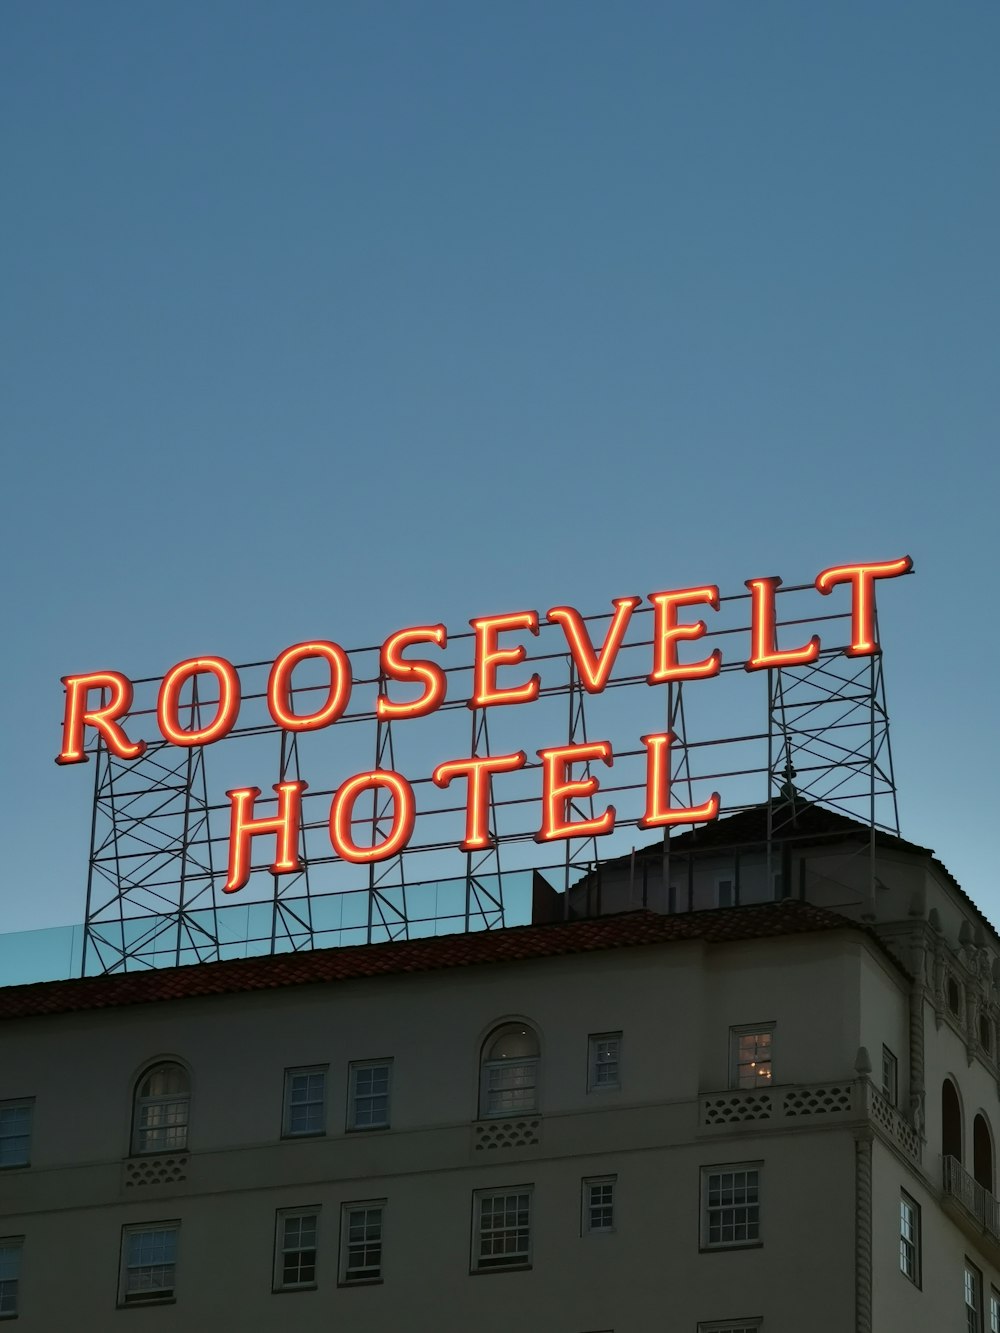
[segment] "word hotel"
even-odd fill
[[[334,852],[344,860],[362,865],[398,855],[411,840],[416,818],[415,792],[406,778],[393,770],[377,769],[351,776],[334,792],[328,821]],[[295,644],[278,654],[268,674],[267,708],[276,727],[293,733],[317,730],[337,723],[349,706],[353,681],[348,653],[333,641],[319,640]],[[241,694],[238,670],[223,657],[207,656],[177,662],[161,679],[155,716],[163,740],[178,747],[205,746],[230,735],[240,714]],[[135,760],[146,751],[146,741],[129,737],[123,724],[132,706],[133,684],[123,673],[107,670],[63,677],[66,694],[59,765],[86,762],[85,729],[92,728],[111,754],[124,761]],[[570,819],[570,803],[593,796],[600,789],[597,777],[572,778],[572,764],[600,762],[611,768],[614,758],[609,741],[595,741],[538,750],[542,773],[542,822],[535,836],[539,842],[608,835],[615,827],[614,805],[589,819]],[[250,846],[255,836],[274,835],[276,844],[273,874],[293,873],[301,868],[298,852],[304,780],[276,783],[277,814],[254,818],[260,787],[232,788],[227,893],[244,887],[251,873]],[[466,704],[473,709],[529,703],[539,697],[540,677],[500,685],[497,671],[519,666],[528,656],[524,645],[501,646],[502,633],[539,633],[539,613],[529,610],[473,619],[473,691]],[[718,611],[721,601],[717,585],[657,592],[648,597],[653,613],[651,685],[715,677],[723,660],[718,648],[694,663],[678,660],[678,645],[706,635],[706,621],[679,622],[680,608],[703,606]],[[388,637],[380,648],[380,680],[419,687],[420,693],[409,701],[392,700],[382,687],[375,706],[378,720],[406,719],[431,714],[445,702],[448,678],[437,661],[404,657],[405,650],[421,644],[448,647],[444,624],[404,627]],[[579,611],[566,605],[549,609],[546,620],[562,628],[582,687],[595,695],[606,688],[633,614],[644,599],[630,595],[616,599],[603,642],[596,648]],[[851,591],[851,643],[843,650],[850,657],[877,654],[874,581],[909,573],[913,561],[905,555],[895,560],[832,566],[818,573],[814,586],[823,596],[845,583]],[[458,778],[466,781],[466,827],[461,850],[478,851],[490,846],[489,813],[491,778],[526,767],[527,754],[520,752],[446,760],[434,769],[431,780],[442,789]],[[814,635],[800,647],[778,649],[775,595],[783,580],[776,576],[746,580],[751,602],[750,653],[743,665],[749,671],[810,664],[820,656],[820,638]],[[683,807],[670,804],[670,746],[674,737],[669,731],[640,737],[646,752],[646,806],[638,825],[644,829],[713,821],[721,803],[717,792],[701,805]],[[393,813],[388,835],[371,846],[357,844],[352,834],[356,801],[375,788],[391,797]],[[292,677],[296,666],[309,659],[323,662],[330,673],[324,703],[309,714],[294,711]],[[207,723],[185,726],[181,718],[183,689],[197,676],[211,677],[219,688],[214,717]]]

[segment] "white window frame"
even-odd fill
[[[327,1106],[328,1064],[286,1068],[284,1072],[282,1122],[282,1138],[298,1138],[322,1137],[326,1133],[327,1115]],[[318,1099],[314,1097],[298,1102],[292,1100],[293,1080],[297,1078],[309,1078],[314,1076],[321,1076],[321,1094]],[[292,1127],[292,1107],[302,1105],[310,1107],[318,1105],[320,1109],[319,1118],[320,1124],[319,1128],[296,1129]]]
[[[539,1079],[541,1060],[540,1056],[529,1056],[518,1059],[484,1060],[481,1066],[480,1095],[480,1119],[508,1118],[536,1114],[539,1106]],[[523,1098],[521,1103],[491,1109],[491,1100],[493,1093],[521,1094]],[[508,1087],[490,1087],[493,1073],[509,1076],[510,1083]],[[517,1070],[525,1077],[523,1082],[516,1082]]]
[[[473,1196],[472,1239],[470,1261],[470,1271],[474,1274],[524,1270],[531,1268],[533,1251],[533,1183],[499,1188],[495,1187],[475,1191]],[[498,1255],[484,1255],[482,1242],[486,1237],[483,1224],[483,1206],[488,1201],[504,1200],[504,1214],[512,1200],[516,1216],[521,1213],[521,1198],[526,1198],[527,1225],[523,1227],[515,1220],[514,1226],[490,1227],[490,1235],[501,1239],[513,1231],[516,1241],[518,1233],[526,1231],[526,1241],[523,1248]]]
[[[898,1105],[898,1060],[893,1051],[883,1043],[882,1052],[881,1091],[883,1096],[894,1108]]]
[[[19,1098],[0,1101],[0,1170],[13,1170],[30,1166],[33,1124],[34,1098]],[[4,1125],[5,1112],[18,1112],[27,1110],[27,1122],[26,1131],[13,1131]],[[8,1150],[5,1146],[13,1141],[26,1139],[23,1159],[4,1160]]]
[[[357,1286],[383,1282],[384,1273],[385,1219],[387,1199],[378,1199],[346,1202],[341,1205],[340,1259],[338,1285],[343,1286]],[[364,1264],[351,1267],[351,1248],[359,1243],[365,1252],[370,1247],[378,1246],[378,1265]],[[364,1212],[365,1218],[363,1224],[367,1233],[361,1242],[351,1239],[351,1215]],[[375,1224],[368,1222],[368,1214],[378,1212],[378,1238],[369,1240],[367,1232],[369,1226]]]
[[[587,1092],[619,1091],[621,1089],[622,1031],[611,1031],[602,1033],[590,1034],[588,1038],[588,1075]],[[616,1042],[616,1048],[613,1056],[602,1058],[602,1044],[607,1045],[612,1042]],[[613,1064],[614,1072],[610,1079],[605,1077]]]
[[[143,1223],[123,1226],[122,1231],[119,1277],[119,1308],[173,1302],[176,1298],[176,1282],[180,1229],[180,1220],[169,1220]],[[173,1233],[172,1258],[161,1263],[137,1264],[130,1266],[136,1269],[170,1268],[171,1282],[157,1287],[139,1287],[129,1290],[129,1238],[140,1236],[155,1236],[160,1233],[168,1234]]]
[[[177,1060],[162,1060],[148,1066],[140,1075],[134,1087],[132,1132],[130,1149],[132,1156],[166,1156],[188,1152],[191,1106],[191,1079],[189,1070]],[[183,1092],[143,1095],[141,1089],[147,1080],[160,1069],[177,1069],[184,1077],[187,1089]],[[175,1119],[169,1118],[176,1108],[182,1108],[182,1114]],[[142,1123],[149,1111],[154,1113],[152,1123]]]
[[[711,1250],[756,1247],[762,1244],[761,1208],[763,1165],[761,1161],[714,1164],[701,1168],[701,1195],[700,1242],[702,1250]],[[746,1228],[747,1234],[728,1238],[711,1239],[713,1216],[717,1212],[721,1225]],[[713,1204],[712,1197],[716,1188],[721,1192],[730,1189],[735,1197],[727,1204],[721,1200]],[[736,1198],[741,1190],[748,1196],[737,1203]],[[712,1186],[714,1178],[719,1180],[719,1186]],[[725,1220],[729,1214],[733,1214],[731,1222]],[[736,1216],[744,1214],[739,1223]],[[725,1184],[730,1177],[731,1184]]]
[[[617,1175],[596,1176],[582,1179],[581,1202],[581,1235],[611,1235],[616,1231]],[[594,1226],[595,1210],[610,1211],[610,1220],[605,1224],[601,1222]],[[595,1204],[595,1191],[601,1191],[602,1196]]]
[[[347,1130],[361,1132],[390,1128],[393,1062],[392,1057],[373,1060],[351,1062],[349,1069],[347,1117]],[[359,1104],[363,1101],[373,1101],[379,1094],[358,1091],[358,1076],[372,1070],[386,1070],[385,1107],[385,1116],[382,1120],[358,1121]]]
[[[733,1089],[747,1089],[772,1086],[773,1081],[776,1022],[771,1021],[730,1027],[730,1057],[729,1086]],[[765,1061],[755,1061],[753,1066],[757,1071],[754,1082],[741,1081],[741,1066],[747,1063],[740,1058],[740,1039],[751,1037],[760,1037],[766,1035],[769,1039],[766,1066],[768,1073],[763,1077],[759,1071],[764,1068]],[[755,1043],[755,1054],[760,1043]]]
[[[990,1333],[1000,1333],[1000,1292],[996,1288],[991,1286],[990,1295]]]
[[[0,1321],[17,1318],[20,1313],[20,1292],[21,1262],[25,1237],[21,1235],[0,1237]]]
[[[964,1276],[963,1306],[966,1318],[965,1333],[983,1333],[983,1281],[982,1272],[967,1257],[964,1262]],[[974,1300],[970,1302],[970,1294]]]
[[[318,1286],[320,1204],[276,1210],[275,1239],[272,1291],[281,1292],[312,1290]],[[313,1218],[313,1243],[311,1249],[313,1256],[313,1279],[301,1281],[286,1281],[285,1276],[285,1256],[289,1254],[308,1254],[311,1247],[300,1245],[289,1245],[286,1225],[289,1221]],[[301,1243],[301,1230],[298,1238]]]
[[[902,1275],[919,1289],[921,1285],[921,1217],[919,1204],[905,1191],[901,1191],[899,1215],[900,1245],[899,1265]]]

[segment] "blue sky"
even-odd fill
[[[140,677],[202,652],[258,661],[307,636],[370,644],[401,625],[568,602],[594,612],[617,596],[710,581],[731,593],[762,573],[806,583],[827,564],[912,554],[917,575],[887,587],[880,603],[903,835],[934,849],[995,921],[1000,915],[992,826],[996,799],[996,548],[1000,190],[1000,11],[994,3],[743,3],[267,4],[13,3],[6,8],[0,58],[5,200],[2,216],[3,593],[6,625],[1,930],[61,923],[82,917],[90,812],[90,770],[56,768],[63,673],[111,666]]]

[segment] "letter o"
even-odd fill
[[[412,787],[399,773],[389,770],[376,770],[356,775],[340,786],[332,800],[329,824],[331,842],[335,851],[343,860],[357,864],[366,864],[386,859],[400,852],[406,845],[412,835],[415,821],[415,800]],[[364,791],[384,787],[393,794],[393,823],[389,836],[379,845],[368,848],[358,846],[351,837],[352,814],[357,799]]]
[[[314,641],[297,644],[284,650],[275,661],[269,674],[267,695],[269,711],[274,722],[284,730],[298,732],[322,728],[337,721],[345,711],[351,695],[352,679],[350,664],[346,653],[338,644],[328,641]],[[294,669],[301,661],[318,657],[328,662],[330,669],[330,685],[326,702],[318,711],[305,715],[296,715],[291,709],[291,676]]]
[[[160,730],[165,739],[175,745],[189,747],[211,743],[225,737],[232,729],[238,716],[241,700],[239,677],[231,663],[219,656],[184,660],[169,670],[161,683],[157,703],[157,719]],[[179,699],[182,688],[189,679],[200,674],[212,674],[219,684],[220,696],[216,716],[210,724],[195,730],[186,730],[181,726],[179,716]]]

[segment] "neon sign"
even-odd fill
[[[652,612],[652,634],[643,678],[649,687],[710,679],[732,664],[753,672],[812,664],[822,652],[819,634],[792,648],[778,648],[777,576],[746,580],[750,603],[749,643],[741,660],[727,662],[717,647],[699,657],[690,645],[710,635],[708,620],[720,610],[719,588],[708,585],[616,598],[602,642],[595,644],[584,617],[571,606],[552,606],[543,623],[562,630],[564,649],[581,688],[594,696],[608,689],[634,617]],[[448,634],[442,623],[395,630],[381,645],[374,716],[380,724],[403,723],[463,704],[474,712],[534,704],[544,692],[542,678],[521,637],[538,638],[542,623],[535,609],[471,619],[473,650],[468,698],[449,698]],[[489,815],[493,783],[524,768],[538,768],[540,809],[533,837],[539,843],[608,836],[616,827],[617,807],[601,793],[617,758],[608,739],[588,740],[537,749],[537,765],[524,752],[461,755],[438,762],[427,780],[443,791],[455,784],[464,799],[464,837],[454,845],[467,853],[485,851],[492,844]],[[328,839],[335,858],[360,867],[399,856],[410,842],[420,815],[413,782],[390,765],[348,775],[333,791],[328,809]],[[334,641],[317,639],[292,645],[274,658],[264,695],[270,726],[292,737],[346,723],[355,685],[351,655]],[[239,670],[221,656],[203,656],[178,662],[163,675],[156,697],[155,720],[162,744],[187,749],[212,745],[235,733],[244,704]],[[104,670],[63,677],[66,692],[59,765],[82,764],[97,745],[123,762],[139,760],[148,745],[132,728],[134,683],[120,672]],[[226,893],[236,893],[249,882],[254,843],[273,849],[272,874],[291,874],[299,871],[305,780],[276,782],[274,815],[257,813],[260,786],[230,787]],[[680,804],[671,789],[671,746],[677,737],[668,729],[641,735],[645,772],[645,809],[633,823],[643,830],[711,822],[719,816],[720,795],[714,791],[701,803]],[[905,556],[889,561],[833,566],[820,572],[811,586],[823,596],[846,584],[851,598],[849,658],[878,654],[875,624],[875,582],[909,573],[913,562]],[[324,675],[319,704],[307,710],[295,708],[295,672],[307,662]],[[355,811],[366,793],[382,803],[382,821],[364,821]],[[195,689],[202,696],[208,686],[207,719],[184,698]],[[371,823],[371,838],[358,838],[357,825]]]

